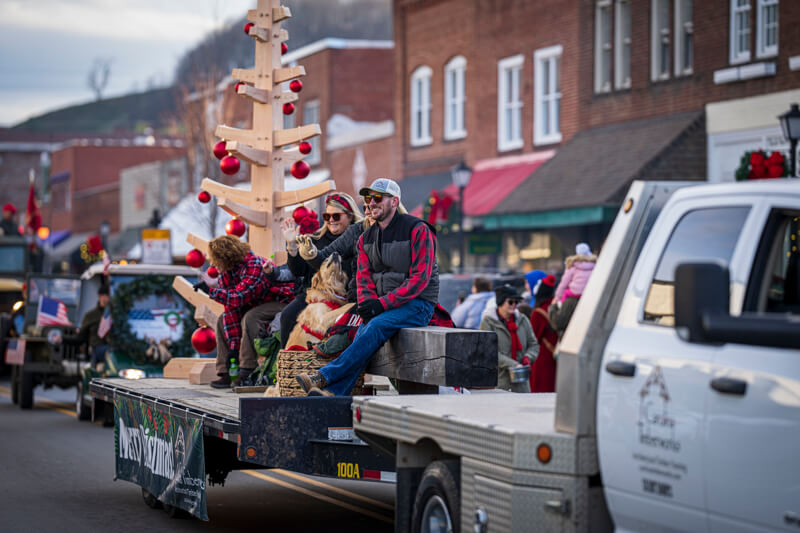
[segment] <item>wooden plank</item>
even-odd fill
[[[234,188],[215,181],[205,177],[201,183],[201,188],[219,197],[250,207],[253,196],[250,190]]]
[[[194,319],[201,325],[205,325],[215,331],[219,317],[219,315],[215,313],[205,304],[201,304],[195,308]]]
[[[228,141],[226,144],[226,150],[249,163],[264,166],[270,166],[272,153],[270,151],[262,150],[253,147],[238,141]]]
[[[216,378],[216,361],[212,359],[207,359],[200,361],[195,358],[196,363],[192,366],[188,375],[188,379],[190,384],[200,385],[207,384]]]
[[[208,241],[197,236],[189,232],[187,235],[186,241],[196,249],[201,251],[204,255],[208,256]]]
[[[276,91],[273,91],[274,95],[273,99],[275,103],[282,105],[288,103],[298,100],[299,96],[297,93],[290,91],[284,91],[280,92]]]
[[[306,156],[304,154],[300,153],[299,149],[296,145],[295,147],[281,150],[277,150],[273,152],[273,163],[276,164],[290,165],[296,161],[304,158]]]
[[[195,363],[199,362],[199,358],[188,358],[184,357],[182,358],[173,358],[168,361],[163,370],[163,378],[188,379],[188,375]]]
[[[248,35],[254,38],[260,42],[269,42],[270,38],[270,33],[268,29],[262,27],[255,25],[257,26],[252,26],[249,30]]]
[[[264,104],[270,104],[271,91],[262,89],[259,89],[247,84],[242,84],[237,90],[237,94],[243,95],[253,101]]]
[[[276,23],[292,17],[290,8],[283,6],[272,9],[272,13],[273,23]]]
[[[306,75],[305,68],[302,66],[294,66],[292,67],[286,67],[273,70],[273,84],[277,85],[283,82]]]
[[[367,372],[426,385],[481,387],[496,387],[497,375],[497,338],[495,333],[485,331],[450,328],[430,327],[404,328],[380,348],[367,367]]]
[[[232,70],[232,78],[249,84],[255,83],[256,77],[255,71],[252,69],[246,69],[236,68]]]
[[[218,125],[215,129],[216,136],[227,141],[239,141],[254,147],[268,150],[272,149],[270,142],[271,138],[268,131],[264,131],[259,133],[253,130],[247,130],[229,127],[224,125]]]
[[[312,138],[321,134],[321,127],[317,124],[308,124],[296,128],[279,130],[274,130],[274,146],[279,147],[300,142],[307,139]]]
[[[195,291],[187,280],[181,276],[176,276],[173,281],[173,288],[190,304],[196,308],[202,305],[206,305],[211,312],[219,316],[224,312],[224,306],[220,303],[213,300],[203,291]]]
[[[304,202],[324,195],[335,190],[335,184],[333,180],[326,180],[325,182],[308,187],[304,189],[292,191],[279,191],[275,192],[274,204],[277,209]]]
[[[237,216],[241,219],[249,224],[259,226],[265,226],[269,215],[263,211],[258,211],[246,206],[231,201],[225,198],[220,198],[218,201],[218,206],[233,216]]]

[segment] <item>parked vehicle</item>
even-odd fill
[[[635,182],[628,193],[559,348],[557,393],[532,395],[501,393],[441,396],[357,397],[353,399],[355,435],[393,456],[398,476],[395,531],[659,531],[792,531],[800,525],[799,468],[796,445],[800,440],[800,260],[796,244],[800,229],[800,188],[792,179],[765,182],[689,186],[677,183]]]
[[[13,315],[19,311],[23,304],[22,290],[27,268],[27,242],[21,237],[0,236],[0,374],[5,374],[9,369],[5,362],[6,342],[9,335],[14,333]]]

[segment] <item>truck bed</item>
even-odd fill
[[[581,440],[570,434],[557,432],[554,428],[556,394],[517,394],[494,391],[487,391],[468,395],[373,397],[353,397],[353,407],[359,410],[356,415],[355,430],[386,437],[413,444],[424,438],[432,438],[444,452],[479,459],[501,467],[567,474],[580,474],[589,472],[597,466],[577,464],[577,457],[595,457],[594,453],[576,453],[579,446],[595,446],[592,439]],[[536,457],[536,447],[544,442],[552,448],[552,461],[543,465]]]

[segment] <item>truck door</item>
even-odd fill
[[[598,383],[597,427],[599,460],[609,507],[617,529],[644,531],[665,528],[696,532],[708,530],[705,488],[705,407],[711,376],[713,351],[682,342],[674,330],[673,291],[675,266],[681,262],[714,260],[730,263],[742,228],[750,210],[749,206],[719,203],[710,208],[694,199],[686,199],[665,208],[643,249],[626,292],[617,322],[606,345]]]
[[[708,391],[708,443],[705,462],[707,471],[707,503],[712,531],[751,532],[785,528],[797,531],[800,522],[800,350],[727,343],[714,352],[711,380],[705,385]],[[753,221],[752,244],[740,271],[731,273],[747,284],[742,311],[788,314],[800,318],[800,210],[774,207],[766,201],[761,218]]]

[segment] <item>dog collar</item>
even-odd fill
[[[307,333],[321,340],[324,336],[324,333],[321,333],[313,330],[306,325],[302,323],[302,329]]]

